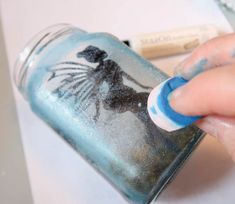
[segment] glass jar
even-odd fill
[[[170,133],[160,129],[151,120],[147,111],[147,99],[151,89],[167,78],[165,74],[141,57],[136,54],[114,36],[106,33],[89,33],[67,24],[60,24],[48,28],[42,31],[31,40],[17,59],[14,75],[17,87],[28,102],[32,110],[36,114],[50,126],[112,184],[129,202],[143,204],[150,203],[159,193],[186,159],[202,137],[202,131],[192,126]]]

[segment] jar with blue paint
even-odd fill
[[[199,142],[203,135],[202,131],[192,125],[183,129],[172,132],[165,131],[155,125],[148,114],[147,107],[147,100],[151,89],[167,79],[166,75],[147,61],[135,53],[115,37],[106,33],[88,33],[71,25],[60,24],[48,28],[36,35],[26,46],[20,54],[16,64],[14,76],[17,87],[29,104],[33,112],[50,126],[77,152],[83,157],[101,174],[131,203],[145,204],[149,203],[158,196],[160,192],[173,176]]]

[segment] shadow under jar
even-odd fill
[[[202,130],[192,126],[170,133],[163,130],[154,125],[147,112],[147,99],[151,89],[168,78],[165,74],[141,57],[136,54],[114,36],[106,33],[89,33],[67,24],[60,24],[48,28],[42,31],[31,40],[20,55],[17,61],[14,76],[17,87],[28,102],[32,110],[51,127],[99,172],[131,203],[145,204],[149,203],[158,196],[160,192],[187,158],[203,136]]]

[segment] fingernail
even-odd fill
[[[215,124],[214,126],[213,121],[211,121],[210,117],[205,117],[207,118],[204,118],[201,120],[197,122],[198,127],[205,131],[205,132],[209,134],[217,139],[218,139],[218,132],[216,127],[215,129]]]
[[[183,72],[184,68],[185,60],[183,61],[177,65],[174,69],[174,74],[175,76],[180,75],[178,76],[183,76],[184,70]]]
[[[170,105],[175,111],[180,113],[182,110],[183,98],[184,86],[178,88],[170,94],[168,99],[170,103]]]
[[[178,67],[177,69],[176,67],[173,73],[174,76],[178,76],[182,77],[186,79],[184,75],[185,75],[184,72],[184,71],[182,67]]]
[[[174,76],[180,76],[187,80],[190,80],[191,79],[193,74],[191,73],[192,71],[190,70],[192,69],[186,66],[186,62],[184,62],[180,64],[174,68]]]

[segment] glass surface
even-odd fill
[[[235,1],[233,0],[231,5],[233,6],[231,7],[229,7],[225,5],[224,4],[222,1],[216,0],[216,1],[220,8],[223,13],[232,27],[234,31],[235,27],[235,9],[234,4],[235,6]]]
[[[167,78],[161,71],[132,51],[115,37],[105,33],[88,33],[67,25],[59,25],[45,30],[35,37],[22,53],[16,65],[16,82],[19,89],[28,101],[33,111],[46,122],[110,182],[127,199],[132,203],[149,203],[162,189],[202,137],[202,131],[193,126],[177,131],[169,133],[158,128],[151,120],[147,112],[147,99],[151,89]]]

